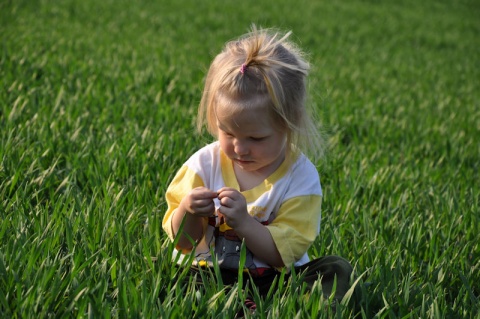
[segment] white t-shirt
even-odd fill
[[[309,261],[307,250],[320,232],[322,192],[318,173],[315,167],[302,153],[292,161],[284,161],[279,168],[259,185],[249,190],[241,192],[246,198],[248,213],[258,221],[264,223],[269,231],[284,263],[288,268],[293,264],[298,267]],[[167,189],[166,196],[168,207],[162,223],[164,229],[172,240],[174,239],[171,223],[172,216],[184,196],[193,188],[203,186],[215,191],[223,187],[230,187],[240,190],[233,168],[233,163],[222,151],[217,141],[204,147],[191,156],[178,172]],[[239,250],[239,244],[227,242],[227,252],[225,253],[225,238],[231,236],[224,236],[220,245],[218,234],[222,234],[231,229],[227,224],[220,224],[218,219],[209,218],[210,222],[204,232],[204,236],[198,243],[194,251],[194,263],[211,265],[211,250],[215,252],[217,259],[228,260],[232,255],[233,262],[219,265],[229,268],[238,263],[228,249]],[[247,260],[244,265],[249,269],[271,267],[262,261],[262,256],[254,256],[247,250]],[[214,199],[216,209],[220,206],[219,201]]]

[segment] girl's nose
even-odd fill
[[[248,154],[248,147],[245,142],[239,141],[240,140],[235,140],[234,143],[234,150],[237,155],[244,155]]]

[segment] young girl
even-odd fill
[[[340,300],[348,290],[352,267],[344,258],[331,256],[309,261],[307,250],[320,232],[322,192],[318,174],[315,167],[302,151],[307,149],[314,154],[322,148],[318,133],[306,110],[306,82],[309,66],[297,48],[287,40],[290,33],[284,35],[254,28],[252,32],[235,41],[229,42],[210,65],[199,110],[198,127],[201,132],[204,124],[217,141],[197,151],[180,169],[169,186],[166,195],[168,209],[163,220],[163,227],[172,241],[177,237],[176,252],[183,254],[194,254],[194,267],[211,266],[213,261],[219,264],[224,284],[233,284],[237,279],[242,241],[247,245],[245,267],[261,295],[266,295],[275,277],[283,267],[295,267],[296,273],[302,272],[309,287],[318,279],[322,279],[322,288],[325,295],[330,295],[336,279],[335,297]],[[249,306],[254,309],[256,305],[249,299]]]

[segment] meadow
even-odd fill
[[[322,305],[318,289],[301,298],[302,288],[293,281],[274,292],[265,300],[257,300],[258,318],[349,318],[357,314],[358,318],[480,318],[480,4],[475,0],[443,1],[308,0],[180,1],[6,0],[0,2],[0,318],[232,318],[241,303],[242,292],[235,287],[227,291],[208,281],[200,291],[186,278],[186,270],[172,266],[172,246],[160,226],[166,206],[163,194],[174,173],[194,151],[212,139],[195,131],[194,124],[204,76],[211,60],[225,42],[248,31],[251,24],[294,31],[292,38],[307,52],[311,65],[309,103],[318,115],[328,139],[328,155],[317,162],[324,192],[322,231],[309,252],[314,257],[335,254],[349,259],[355,266],[362,295],[357,313],[348,305],[340,305],[335,315]]]

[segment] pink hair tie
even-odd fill
[[[246,72],[247,66],[245,63],[243,63],[240,69],[240,73],[244,74]]]

